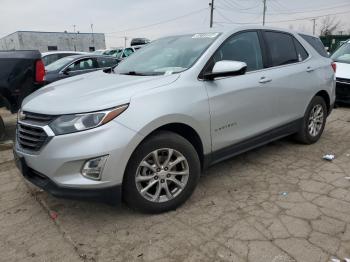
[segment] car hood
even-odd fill
[[[136,76],[113,74],[115,73],[108,74],[101,71],[91,73],[77,76],[55,82],[38,90],[26,98],[22,104],[22,110],[35,113],[50,114],[54,115],[61,114],[82,113],[96,111],[114,107],[123,104],[128,103],[133,95],[142,91],[167,85],[177,80],[179,74],[174,75],[148,76]]]
[[[344,63],[336,62],[337,67],[336,72],[336,76],[337,78],[341,78],[350,79],[350,64]]]

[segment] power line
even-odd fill
[[[318,9],[309,10],[301,11],[300,10],[294,11],[289,9],[284,12],[279,11],[275,10],[278,12],[267,12],[267,15],[272,16],[287,15],[297,14],[308,13],[323,11],[327,10],[332,9],[340,8],[350,6],[349,2],[348,4],[341,5],[335,6],[331,6]],[[223,10],[228,10],[237,11],[237,9],[231,8],[225,8],[221,6],[216,5],[216,8],[219,8]],[[239,11],[239,13],[252,14],[252,15],[260,13],[261,12],[251,12]],[[274,2],[271,2],[271,7],[274,7]],[[280,8],[279,10],[281,10]],[[291,11],[288,11],[289,10]]]
[[[274,23],[291,22],[296,21],[309,20],[324,17],[327,15],[319,15],[317,16],[313,16],[301,18],[291,19],[285,20],[267,21],[265,22],[268,23]],[[226,22],[221,22],[219,23],[230,24],[257,24],[258,22],[245,23],[233,22],[232,23]],[[334,15],[350,13],[350,10],[346,11],[333,13],[326,14],[329,15]]]
[[[150,24],[143,26],[132,28],[128,28],[126,29],[113,32],[105,33],[108,34],[113,34],[120,33],[128,31],[135,31],[141,29],[147,28],[155,26],[162,24],[168,23],[174,21],[190,16],[194,15],[195,14],[203,12],[205,10],[207,10],[207,8],[204,8],[188,13],[184,15],[161,21],[151,24]]]
[[[346,4],[338,6],[329,7],[327,8],[315,9],[307,11],[293,11],[283,12],[273,13],[269,13],[269,15],[275,15],[286,14],[290,14],[307,13],[313,12],[324,11],[326,10],[340,8],[350,6],[350,3],[349,3],[347,4]]]

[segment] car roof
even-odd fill
[[[47,52],[44,52],[43,51],[42,56],[44,56],[52,54],[61,54],[65,53],[80,54],[86,54],[87,52],[71,51],[51,51]]]
[[[98,57],[111,58],[115,59],[115,57],[106,55],[89,54],[88,54],[84,54],[80,55],[73,55],[68,57],[70,57],[74,59],[74,60],[84,58],[91,58],[89,57],[93,58],[94,56],[94,58]]]
[[[167,35],[169,36],[184,35],[212,33],[219,33],[223,35],[230,35],[237,32],[247,30],[268,30],[279,31],[288,33],[293,34],[302,34],[318,38],[317,37],[312,35],[312,34],[298,32],[291,30],[283,28],[258,25],[239,25],[235,26],[225,26],[218,28],[214,28],[204,31],[192,31],[188,33],[183,34]]]

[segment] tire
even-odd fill
[[[320,138],[323,132],[326,123],[327,113],[327,107],[324,99],[319,96],[315,96],[311,101],[307,109],[301,125],[300,129],[295,138],[300,142],[304,144],[312,144],[317,142]],[[312,132],[311,123],[313,121],[314,130]],[[314,115],[319,111],[317,110],[321,110],[321,113]]]
[[[175,133],[166,131],[161,131],[152,135],[139,145],[132,155],[128,163],[124,177],[123,186],[123,199],[130,207],[145,213],[160,213],[175,209],[185,202],[192,194],[199,180],[201,170],[199,157],[195,149],[191,143],[181,136]],[[181,183],[174,183],[175,179]],[[154,161],[157,157],[158,162]]]

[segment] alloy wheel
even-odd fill
[[[324,120],[324,111],[322,105],[318,104],[314,106],[310,112],[309,120],[308,125],[308,131],[311,136],[316,137],[320,132],[323,126]]]
[[[150,153],[142,160],[137,169],[135,177],[136,186],[139,193],[146,199],[152,202],[166,202],[171,200],[178,196],[185,188],[189,177],[189,166],[187,161],[183,154],[182,154],[176,150],[169,148],[156,149]]]

